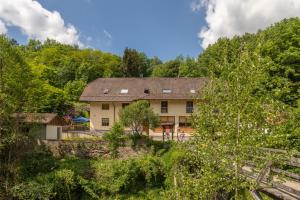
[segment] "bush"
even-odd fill
[[[54,170],[58,166],[56,160],[53,156],[51,152],[43,147],[35,149],[33,152],[28,153],[22,161],[21,163],[22,169],[21,167],[22,175],[25,178],[30,178],[42,173],[48,173]]]
[[[98,184],[99,190],[105,193],[112,194],[133,192],[136,192],[146,187],[153,187],[162,186],[165,179],[165,174],[163,164],[159,157],[147,156],[146,157],[124,160],[98,160],[92,165],[94,169],[95,175],[95,180]]]
[[[119,192],[128,192],[134,190],[138,186],[137,182],[141,174],[137,162],[133,159],[128,160],[98,160],[92,165],[95,171],[95,181],[99,183],[100,190],[107,193],[115,194]]]
[[[72,170],[64,169],[60,170],[57,170],[54,174],[54,189],[57,195],[56,194],[56,199],[67,199],[71,200],[71,193],[72,189],[74,189],[76,185],[74,173]]]
[[[103,137],[105,141],[106,139],[109,143],[108,145],[111,152],[112,157],[114,157],[114,158],[118,156],[118,148],[124,143],[125,139],[124,130],[123,126],[119,123],[114,123],[114,124],[110,131],[105,133]]]
[[[21,200],[47,200],[54,196],[55,194],[53,191],[53,184],[45,182],[46,183],[41,183],[34,181],[30,181],[28,182],[22,183],[14,186],[11,190],[12,196]]]
[[[161,186],[163,183],[165,179],[165,173],[164,169],[163,164],[160,158],[152,156],[146,156],[139,161],[139,166],[143,176],[148,187],[149,185],[150,187],[157,186]]]

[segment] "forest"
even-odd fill
[[[289,18],[276,23],[269,27],[254,34],[249,33],[231,38],[221,38],[202,52],[196,58],[179,56],[173,60],[163,62],[159,57],[149,58],[145,53],[126,47],[122,56],[112,54],[95,49],[81,49],[76,46],[65,45],[49,39],[44,42],[29,40],[27,44],[22,45],[5,35],[0,35],[0,199],[181,199],[251,199],[249,191],[258,186],[236,172],[249,159],[249,155],[262,154],[257,149],[264,147],[283,149],[289,152],[300,151],[300,18]],[[87,83],[101,77],[210,77],[211,82],[201,96],[205,102],[193,117],[193,125],[196,130],[196,138],[184,143],[150,141],[147,137],[138,138],[146,142],[140,147],[136,142],[137,138],[125,136],[122,125],[116,123],[106,137],[112,152],[125,144],[129,144],[135,149],[144,148],[146,153],[137,157],[118,159],[118,155],[113,152],[111,157],[86,158],[71,156],[57,158],[44,146],[37,146],[33,137],[23,134],[18,122],[12,117],[11,113],[29,112],[56,113],[62,116],[71,115],[76,108],[80,107],[79,97]],[[255,160],[257,166],[262,168],[265,161]],[[300,174],[299,169],[288,169],[294,173]]]

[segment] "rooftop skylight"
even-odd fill
[[[120,93],[123,94],[127,94],[128,93],[128,89],[121,89]]]
[[[163,93],[167,94],[172,93],[172,90],[170,89],[163,89]]]
[[[194,93],[193,94],[196,92],[193,88],[192,90],[191,88],[190,93]]]

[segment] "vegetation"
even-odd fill
[[[103,137],[103,139],[109,142],[109,147],[113,158],[118,156],[118,148],[124,143],[125,139],[124,129],[122,125],[121,124],[117,122],[118,123],[114,123],[114,124],[109,132],[106,132]]]
[[[142,135],[142,133],[144,129],[144,127],[148,127],[152,129],[158,126],[159,120],[159,116],[153,112],[152,108],[150,108],[149,102],[148,102],[144,100],[140,100],[125,107],[120,113],[120,120],[123,125],[127,127],[130,127],[133,134],[136,135]]]
[[[256,159],[260,147],[270,147],[300,151],[299,105],[300,33],[300,21],[298,17],[284,20],[254,34],[248,34],[230,39],[222,38],[202,52],[197,59],[179,57],[174,60],[163,62],[157,58],[149,58],[144,54],[128,48],[124,52],[123,57],[90,49],[79,49],[73,46],[65,45],[49,40],[43,43],[33,40],[24,45],[19,45],[13,40],[3,35],[0,36],[0,199],[162,199],[249,199],[248,190],[257,188],[256,183],[250,182],[238,173],[244,163],[251,159],[259,169],[264,167],[270,159],[275,160],[281,166],[280,159],[270,154],[263,155],[264,159]],[[61,158],[55,158],[47,148],[36,145],[30,136],[22,133],[22,128],[17,117],[12,117],[11,113],[28,112],[56,112],[62,115],[72,115],[76,109],[86,112],[78,102],[79,95],[87,83],[99,77],[136,77],[145,76],[176,77],[180,76],[189,77],[210,76],[211,82],[200,96],[205,101],[194,114],[193,123],[197,131],[195,139],[181,144],[168,144],[147,140],[146,153],[136,157],[120,158],[108,158],[104,156],[96,159],[86,159],[66,156]],[[123,125],[129,126],[136,135],[140,135],[143,126],[156,127],[158,120],[146,101],[138,101],[123,109],[121,113],[121,121]],[[115,124],[113,129],[103,138],[108,141],[111,154],[115,157],[119,147],[123,142],[123,127],[119,124]],[[299,174],[299,170],[293,168],[288,170]]]

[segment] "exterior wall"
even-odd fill
[[[90,129],[92,130],[101,131],[105,131],[109,130],[112,126],[114,122],[119,120],[119,113],[122,108],[122,103],[129,103],[127,102],[91,102],[90,107]],[[177,133],[177,131],[179,127],[179,116],[188,116],[192,115],[190,113],[186,113],[186,101],[188,100],[169,100],[168,103],[168,113],[161,113],[161,100],[151,100],[150,105],[153,109],[155,113],[159,114],[161,116],[175,116],[175,124],[174,133]],[[102,118],[109,118],[109,126],[102,126]],[[109,104],[109,110],[102,110],[102,104]],[[155,132],[150,130],[150,134],[155,134]],[[194,109],[196,109],[196,104],[194,101]]]
[[[129,103],[127,102],[112,102],[114,103],[108,102],[91,102],[90,107],[90,129],[92,130],[101,131],[105,131],[109,130],[112,126],[114,122],[119,120],[119,113],[122,108],[122,103]],[[102,126],[102,118],[109,118],[109,126]],[[109,104],[109,110],[102,110],[102,104]]]
[[[163,100],[152,100],[151,102],[150,100],[150,105],[153,109],[155,113],[159,114],[161,116],[175,116],[175,123],[174,132],[176,135],[179,128],[179,116],[191,116],[191,113],[186,113],[186,104],[187,100],[168,100],[168,113],[161,113],[161,101]],[[150,134],[155,134],[155,131],[150,130]],[[196,108],[196,104],[194,101],[194,111]],[[193,131],[192,128],[189,132]],[[159,131],[160,133],[161,135],[161,131]],[[164,99],[163,101],[165,101]]]
[[[46,139],[46,125],[36,124],[32,124],[28,126],[30,127],[29,130],[29,134],[35,137],[35,138],[42,139]]]
[[[49,140],[53,139],[54,140],[58,139],[58,135],[57,128],[61,126],[59,126],[47,125],[46,128],[46,139]]]

